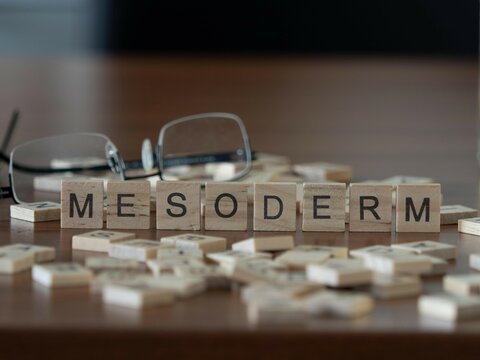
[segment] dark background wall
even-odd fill
[[[278,53],[387,54],[397,55],[401,54],[473,56],[478,52],[478,0],[329,0],[250,0],[236,1],[216,0],[138,1],[112,0],[108,2],[107,21],[105,25],[106,40],[104,50],[118,53],[141,52],[166,52]]]
[[[229,0],[17,0],[0,0],[0,54],[150,53],[182,52],[193,53],[290,53],[351,54],[476,56],[478,46],[478,34],[479,0]]]

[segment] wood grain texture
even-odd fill
[[[441,225],[457,224],[460,219],[473,218],[478,216],[478,210],[474,209],[461,205],[442,205],[440,209],[440,219]]]
[[[104,185],[102,180],[85,180],[81,181],[67,180],[62,180],[61,185],[61,228],[86,228],[97,229],[103,227]]]
[[[396,211],[396,232],[440,232],[441,185],[438,184],[403,184],[397,186]]]
[[[5,130],[11,110],[21,104],[22,119],[11,145],[43,136],[89,129],[108,134],[121,149],[125,159],[138,159],[142,138],[156,138],[160,127],[168,121],[187,114],[223,109],[239,114],[245,123],[255,150],[287,155],[296,163],[323,161],[353,165],[354,180],[383,179],[399,173],[430,177],[441,183],[445,202],[478,208],[477,118],[478,66],[477,60],[341,58],[190,57],[117,58],[0,58],[2,106],[0,110],[0,123]],[[2,358],[55,358],[61,355],[83,360],[88,357],[126,359],[136,358],[219,359],[273,358],[278,360],[305,357],[372,359],[382,355],[390,360],[404,360],[407,353],[412,359],[477,359],[480,320],[463,322],[451,327],[430,323],[418,318],[416,300],[377,301],[373,316],[355,322],[314,317],[301,325],[251,326],[247,321],[245,308],[236,292],[212,291],[170,307],[134,312],[111,306],[103,306],[99,295],[93,295],[84,287],[50,292],[33,285],[28,271],[12,276],[0,276],[0,337],[2,341]],[[432,240],[459,246],[457,261],[449,264],[449,273],[468,273],[468,253],[480,253],[478,236],[458,233],[456,226],[441,226],[441,233],[325,233],[296,231],[295,244],[347,246],[351,249],[378,244]],[[84,229],[59,229],[59,222],[32,223],[9,218],[9,200],[0,200],[0,245],[22,242],[56,247],[58,261],[82,262],[90,253],[71,250],[71,237]],[[227,236],[228,245],[254,235],[251,217],[247,232],[205,232],[209,235]],[[155,239],[175,234],[171,231],[149,229],[136,232],[140,238]],[[440,277],[424,279],[424,292],[435,293],[441,288]],[[403,351],[391,351],[401,344]]]
[[[480,236],[480,217],[474,217],[476,218],[463,219],[459,220],[458,223],[458,231],[462,233]]]
[[[350,184],[350,191],[349,214],[349,230],[355,232],[390,232],[392,229],[392,191],[393,189],[391,185],[382,185],[378,184],[374,185],[366,184]]]
[[[161,237],[161,243],[168,246],[169,245],[175,246],[176,248],[183,249],[199,249],[206,253],[213,252],[219,252],[227,250],[227,242],[225,237],[216,236],[212,236],[197,234],[178,234],[173,236]]]
[[[27,203],[11,205],[10,208],[10,217],[18,219],[33,222],[39,222],[60,220],[61,210],[60,204],[52,202],[48,202]]]
[[[147,181],[109,181],[107,184],[107,229],[148,229],[150,226],[150,183]]]
[[[345,223],[346,211],[345,206],[346,188],[346,184],[340,183],[323,184],[319,183],[305,183],[303,186],[303,218],[302,227],[303,231],[345,232]],[[314,214],[316,217],[327,216],[330,218],[314,218]],[[318,206],[318,210],[314,208]]]
[[[207,183],[205,190],[205,201],[206,205],[205,212],[205,230],[222,230],[243,231],[247,230],[248,189],[250,185],[239,183]]]
[[[321,162],[316,162],[312,163],[295,164],[292,169],[297,173],[303,176],[303,178],[309,181],[327,181],[348,183],[351,182],[353,174],[353,170],[351,166],[347,165],[334,164]]]
[[[296,183],[265,183],[263,184],[254,184],[254,231],[296,231]]]
[[[108,252],[111,243],[122,241],[130,240],[135,238],[135,234],[131,233],[117,232],[105,230],[97,230],[90,232],[76,235],[72,237],[72,249],[79,250],[102,252]]]
[[[158,181],[156,187],[156,228],[168,230],[188,230],[195,231],[200,230],[201,226],[200,206],[201,192],[201,184],[196,182],[174,182]],[[173,207],[170,203],[176,204]]]

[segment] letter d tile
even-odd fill
[[[254,184],[254,231],[296,231],[296,197],[297,185],[294,183],[265,183],[263,184]]]

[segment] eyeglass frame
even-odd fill
[[[0,187],[0,199],[12,198],[15,203],[21,203],[13,190],[14,186],[12,175],[14,168],[29,172],[48,174],[87,171],[105,171],[110,170],[114,173],[120,176],[120,179],[125,181],[132,180],[145,179],[154,176],[159,176],[161,180],[166,181],[163,177],[163,170],[168,167],[162,166],[164,161],[162,154],[165,134],[168,129],[176,125],[190,121],[206,118],[226,118],[235,121],[240,130],[244,144],[244,152],[246,164],[245,168],[227,181],[236,181],[247,175],[251,170],[252,166],[252,162],[255,158],[255,154],[251,149],[249,137],[244,124],[240,117],[236,114],[224,112],[210,112],[186,116],[171,121],[162,126],[160,130],[158,140],[155,151],[152,155],[154,167],[158,168],[156,172],[146,174],[131,176],[126,176],[126,171],[130,169],[139,169],[144,168],[143,153],[142,148],[142,160],[138,160],[124,161],[118,149],[108,136],[100,133],[94,133],[84,132],[54,135],[50,137],[75,134],[80,135],[92,135],[104,137],[106,141],[106,155],[107,165],[99,165],[84,167],[58,168],[29,168],[13,163],[11,158],[16,149],[29,143],[49,138],[49,137],[40,138],[23,143],[16,146],[11,151],[9,157],[0,151],[0,160],[9,163],[9,171],[8,175],[9,183],[9,187]],[[238,155],[238,151],[234,153],[220,153],[185,156],[177,158],[169,159],[176,162],[169,166],[183,165],[190,165],[212,163],[217,163],[231,161],[233,156]],[[12,117],[16,124],[18,118],[18,113],[16,110]],[[133,166],[128,168],[128,164]]]

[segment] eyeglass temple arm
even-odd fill
[[[163,167],[166,168],[176,166],[202,164],[216,162],[227,162],[238,159],[238,153],[234,152],[225,152],[227,153],[205,154],[194,155],[171,158],[163,160]],[[23,165],[15,162],[12,165],[13,168],[20,171],[33,173],[44,174],[87,171],[106,171],[110,170],[110,165],[101,165],[85,167],[60,168],[42,167],[32,167],[27,165]],[[126,169],[139,169],[143,168],[141,160],[135,160],[133,161],[126,161],[125,164]],[[10,157],[2,152],[0,152],[0,160],[7,163],[10,163]],[[256,158],[254,153],[252,150],[252,161]]]
[[[8,199],[13,198],[13,194],[11,186],[7,186],[5,187],[0,187],[0,199]]]
[[[42,174],[61,173],[69,172],[92,171],[106,171],[111,169],[109,165],[100,165],[84,167],[61,168],[41,167],[32,167],[27,165],[23,165],[15,162],[11,166],[16,170],[26,172]],[[5,163],[10,163],[10,157],[2,152],[0,152],[0,161],[7,162]]]
[[[170,158],[163,160],[163,168],[186,165],[194,165],[210,163],[227,162],[235,160],[238,160],[238,152],[227,152],[225,153],[207,154],[203,154]],[[139,169],[143,168],[143,163],[139,160],[135,160],[131,161],[124,161],[126,170],[131,169]],[[134,176],[126,176],[125,179],[130,180],[141,179],[157,175],[161,176],[161,172],[159,168],[157,172],[156,172]],[[251,159],[255,161],[256,157],[255,152],[251,151]]]
[[[239,157],[237,152],[227,152],[223,153],[207,154],[202,154],[186,156],[174,157],[163,160],[163,168],[173,167],[174,166],[187,165],[204,164],[214,162],[227,162],[235,160]],[[139,169],[143,168],[143,164],[141,160],[133,160],[129,161],[124,161],[126,170],[133,169]],[[252,152],[252,160],[256,159],[254,152]],[[156,155],[154,155],[156,164],[159,164],[156,160]]]
[[[176,157],[168,158],[163,160],[163,167],[166,168],[175,166],[188,165],[204,164],[208,163],[229,162],[234,161],[239,159],[239,156],[237,152],[224,152],[226,153],[205,154],[193,155],[180,157]],[[254,152],[252,150],[252,160],[256,159]]]
[[[0,146],[0,153],[3,155],[7,150],[11,140],[20,116],[20,113],[18,109],[16,109],[12,112],[7,129]],[[0,187],[0,199],[13,197],[12,191],[10,186],[6,187]],[[9,160],[7,155],[7,158],[6,162],[8,163]],[[1,159],[4,160],[6,159]]]
[[[20,113],[18,109],[15,109],[12,113],[7,129],[0,146],[0,152],[4,153],[7,151],[8,147],[9,144],[14,132],[20,116]]]
[[[9,176],[9,180],[10,186],[0,187],[0,199],[7,199],[14,198],[12,189],[10,175]],[[0,160],[8,164],[10,162],[10,158],[2,152],[0,152]]]

